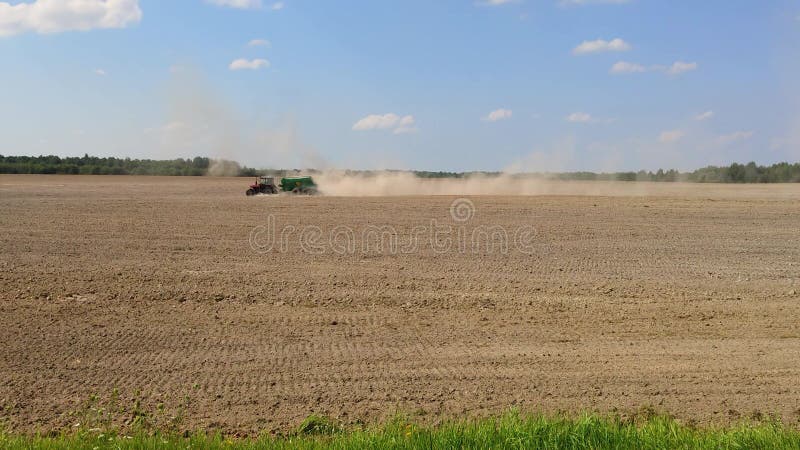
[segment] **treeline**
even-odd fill
[[[205,175],[234,176],[283,175],[289,173],[300,173],[296,170],[292,171],[267,169],[259,170],[241,165],[233,161],[213,159],[206,157],[166,160],[159,160],[84,156],[80,157],[38,156],[0,156],[0,174],[59,174],[201,176]],[[572,180],[637,181],[665,182],[750,183],[791,183],[800,182],[800,164],[783,162],[767,166],[761,166],[751,162],[747,164],[734,163],[728,166],[710,166],[690,172],[680,172],[673,169],[669,170],[602,173],[586,172],[546,173],[528,173],[511,175],[515,177]],[[452,172],[412,171],[418,178],[461,178],[478,175],[495,176],[502,172]],[[345,174],[368,176],[380,172],[363,170],[346,170]],[[305,170],[304,173],[317,174],[318,170]]]
[[[593,180],[626,181],[675,182],[722,183],[793,183],[800,182],[800,163],[791,164],[786,162],[779,163],[768,166],[760,166],[751,161],[747,164],[734,163],[728,166],[710,166],[686,173],[679,172],[673,169],[665,171],[660,168],[657,172],[647,171],[607,173],[577,172],[553,174],[547,174],[553,178],[568,180]]]
[[[150,175],[173,176],[204,176],[217,167],[220,175],[237,176],[254,176],[258,172],[254,169],[244,167],[233,161],[215,160],[206,157],[166,160],[137,159],[109,157],[97,157],[86,155],[82,157],[36,156],[6,156],[0,155],[0,174],[70,174],[101,175]]]
[[[674,182],[722,183],[795,183],[800,182],[800,163],[792,163],[783,162],[767,166],[761,166],[751,162],[746,164],[734,163],[728,166],[709,166],[690,172],[680,172],[674,169],[653,171],[623,172],[601,173],[587,172],[543,173],[526,173],[511,175],[520,178],[540,178],[579,181],[629,181]],[[442,172],[413,172],[421,178],[461,178],[472,175],[483,175],[488,176],[499,175],[499,172],[474,172],[464,173]]]
[[[701,182],[755,183],[793,183],[800,182],[800,163],[791,164],[786,162],[777,163],[770,166],[758,166],[753,161],[745,165],[734,163],[729,166],[721,167],[711,166],[696,170],[689,175],[688,181]]]

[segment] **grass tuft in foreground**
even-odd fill
[[[726,428],[704,429],[682,425],[669,418],[657,416],[632,421],[594,416],[584,416],[576,419],[538,416],[522,416],[513,412],[500,418],[449,423],[432,427],[421,427],[400,419],[376,428],[344,429],[334,421],[316,416],[309,417],[292,435],[279,437],[270,436],[248,439],[230,439],[220,435],[199,434],[188,437],[142,433],[129,436],[91,431],[82,431],[55,437],[30,437],[0,434],[0,449],[84,449],[91,450],[108,448],[125,449],[221,449],[292,448],[306,449],[321,448],[355,449],[368,448],[440,448],[444,449],[465,448],[630,449],[800,449],[800,430],[787,427],[774,420]]]

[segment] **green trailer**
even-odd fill
[[[301,177],[285,177],[281,179],[280,187],[283,192],[287,192],[299,194],[313,195],[317,193],[317,187],[311,176],[303,176]]]

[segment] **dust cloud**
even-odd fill
[[[254,111],[246,111],[236,107],[217,86],[207,79],[201,71],[189,65],[177,65],[172,68],[169,82],[165,93],[166,107],[166,122],[163,126],[151,129],[151,134],[158,137],[158,151],[161,158],[190,157],[203,154],[213,160],[207,175],[214,176],[235,176],[239,168],[233,162],[257,168],[304,167],[328,168],[328,163],[315,148],[304,140],[292,116],[273,117],[269,114],[270,104],[261,105]]]
[[[152,131],[160,136],[160,152],[163,157],[187,156],[205,154],[212,159],[208,176],[223,177],[238,175],[241,163],[250,167],[275,169],[297,167],[319,169],[311,171],[322,195],[337,196],[487,195],[647,195],[653,188],[644,183],[562,181],[550,178],[547,174],[529,175],[533,172],[562,172],[575,160],[576,141],[572,136],[556,142],[550,148],[537,150],[510,165],[499,175],[474,174],[459,178],[421,178],[408,171],[376,171],[365,173],[355,173],[337,169],[306,140],[292,117],[270,118],[259,113],[239,111],[197,70],[189,66],[173,66],[167,94],[167,124]],[[401,161],[395,161],[386,165],[405,166]],[[266,111],[270,105],[262,105]]]
[[[233,177],[238,175],[241,166],[237,163],[232,161],[221,159],[215,159],[210,161],[210,163],[207,174],[208,176],[219,177]]]
[[[326,171],[313,175],[322,195],[363,197],[368,196],[392,196],[467,195],[471,196],[488,195],[585,195],[608,196],[640,196],[649,195],[656,187],[654,183],[640,182],[572,181],[566,181],[549,178],[545,175],[514,175],[510,174],[490,175],[475,174],[460,178],[420,178],[410,172],[374,172],[367,174],[355,174],[338,171]],[[683,183],[672,183],[677,193],[685,188]]]

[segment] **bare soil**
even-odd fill
[[[0,419],[5,427],[26,432],[48,431],[105,421],[124,426],[139,418],[184,429],[208,428],[243,434],[291,429],[312,412],[347,422],[377,422],[402,412],[425,422],[501,413],[514,406],[523,411],[631,411],[648,406],[697,423],[726,423],[759,414],[775,414],[797,425],[800,413],[800,186],[641,184],[630,190],[622,184],[553,183],[551,196],[471,196],[475,215],[467,222],[454,222],[449,210],[454,196],[368,197],[244,196],[249,179],[129,177],[0,176]],[[440,251],[423,238],[416,249],[404,252],[369,245],[361,230],[387,226],[403,240],[433,221],[452,230],[499,226],[510,233],[525,226],[536,231],[526,250],[481,247]],[[272,216],[277,230],[316,230],[326,237],[339,225],[354,230],[356,251],[326,246],[310,252],[296,233],[269,251],[254,250],[250,239]]]

